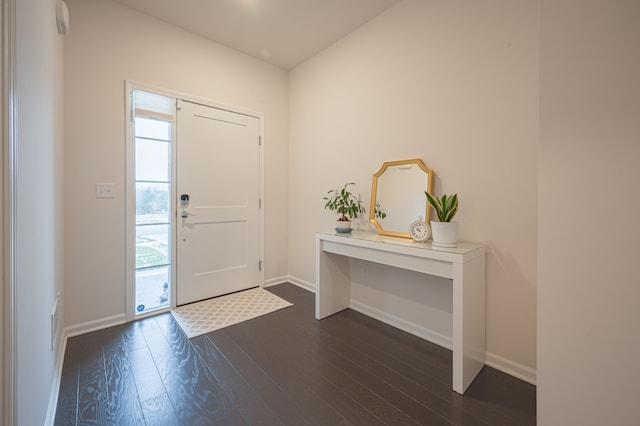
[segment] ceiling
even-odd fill
[[[398,2],[400,0],[112,0],[138,11],[197,34],[201,36],[252,56],[262,59],[285,69],[290,69],[303,62],[375,17]]]

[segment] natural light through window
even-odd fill
[[[172,123],[161,119],[141,117],[136,115],[134,122],[135,144],[135,203],[136,207],[135,280],[136,314],[171,306],[171,215],[171,145]]]

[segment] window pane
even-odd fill
[[[134,90],[134,102],[136,110],[140,109],[154,113],[171,116],[173,113],[173,99],[170,97],[154,93],[138,90]]]
[[[136,180],[155,181],[161,181],[166,182],[170,181],[169,166],[169,143],[160,141],[140,139],[137,137],[135,145],[135,154]]]
[[[171,123],[165,121],[136,117],[135,120],[135,136],[169,141],[171,134]]]
[[[170,264],[169,263],[169,225],[153,225],[149,226],[136,226],[136,269]]]
[[[136,182],[136,224],[162,223],[166,223],[170,222],[169,212],[170,206],[170,183],[156,183]]]
[[[169,267],[162,267],[149,270],[136,271],[136,312],[139,313],[147,312],[151,310],[169,306],[170,304],[170,271]]]

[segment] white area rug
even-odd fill
[[[179,307],[170,311],[187,336],[191,338],[279,310],[294,305],[287,301],[261,288],[255,288]]]

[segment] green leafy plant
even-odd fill
[[[341,188],[336,188],[335,190],[331,190],[326,193],[330,196],[324,197],[326,203],[324,208],[336,212],[341,215],[338,221],[346,221],[357,218],[359,214],[363,214],[366,212],[359,199],[352,194],[348,189],[348,185],[354,185],[354,182],[348,182]]]
[[[374,218],[377,219],[384,219],[387,217],[387,213],[382,208],[379,202],[376,202],[374,214]]]
[[[453,218],[457,212],[458,208],[458,200],[457,193],[449,196],[443,195],[441,199],[436,198],[431,194],[425,190],[425,194],[429,203],[435,210],[437,215],[440,222],[450,222]]]

